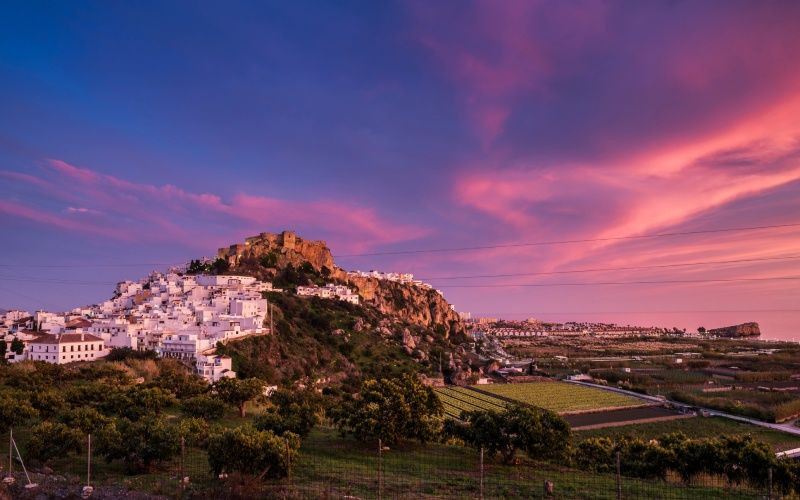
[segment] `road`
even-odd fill
[[[651,402],[667,402],[677,407],[683,407],[687,408],[691,407],[706,411],[711,416],[716,416],[759,426],[800,436],[800,428],[796,427],[791,422],[782,424],[770,423],[746,417],[731,414],[713,409],[700,407],[676,401],[667,400],[619,388],[579,381],[566,381],[571,383],[600,389],[627,395]]]

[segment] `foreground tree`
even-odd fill
[[[176,456],[180,449],[179,433],[178,429],[161,418],[150,416],[134,421],[123,418],[99,431],[97,451],[109,461],[116,459],[124,460],[128,472],[135,473],[148,470],[155,463],[168,460]]]
[[[570,437],[570,427],[566,421],[553,412],[518,404],[508,406],[506,412],[488,411],[475,411],[462,413],[463,424],[453,421],[448,421],[448,432],[477,448],[483,447],[491,458],[499,453],[504,463],[512,463],[518,450],[524,451],[533,459],[561,459],[567,454]]]
[[[276,391],[269,398],[272,405],[263,414],[256,417],[254,424],[257,429],[271,431],[279,435],[285,432],[291,432],[303,438],[307,436],[311,430],[319,421],[319,416],[322,410],[322,404],[318,395],[310,391],[290,391],[285,389]]]
[[[7,394],[4,394],[0,396],[0,433],[6,433],[11,428],[23,423],[32,418],[38,415],[38,413],[28,400],[21,397]]]
[[[238,472],[262,477],[283,477],[287,475],[291,463],[296,462],[301,441],[297,435],[288,432],[279,437],[270,431],[260,431],[248,425],[225,430],[220,434],[214,435],[209,438],[207,447],[209,464],[213,473],[217,475],[223,472]]]
[[[207,395],[200,395],[184,400],[181,404],[181,408],[186,414],[190,416],[207,420],[218,420],[223,416],[226,408],[226,403],[219,398]]]
[[[350,434],[361,440],[366,440],[379,438],[386,443],[394,443],[405,439],[426,442],[438,436],[442,428],[442,404],[432,389],[424,385],[414,375],[406,375],[399,379],[368,380],[362,385],[359,395],[345,402],[336,410],[332,411],[332,416],[343,433]]]
[[[229,378],[223,378],[214,384],[214,391],[220,399],[238,408],[240,417],[246,417],[245,406],[247,402],[253,400],[264,392],[265,383],[261,380],[256,378],[243,379]]]
[[[85,436],[80,430],[72,428],[62,423],[56,422],[44,421],[31,428],[31,437],[27,444],[26,449],[29,456],[41,462],[45,462],[53,458],[66,456],[72,453],[77,453],[81,451]]]

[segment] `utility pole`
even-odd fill
[[[274,335],[273,323],[273,319],[274,307],[273,305],[270,301],[268,305],[269,307],[270,327],[270,335]]]

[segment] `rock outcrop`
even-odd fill
[[[723,337],[729,337],[733,338],[740,337],[751,337],[760,336],[761,333],[758,322],[750,322],[737,325],[707,330],[708,335]]]
[[[399,317],[411,323],[435,330],[446,338],[453,334],[463,331],[463,326],[458,315],[440,293],[432,289],[410,284],[353,275],[337,266],[329,249],[324,241],[306,240],[289,231],[284,231],[280,234],[264,233],[246,239],[244,243],[218,249],[218,257],[228,261],[232,271],[247,272],[251,274],[261,274],[270,268],[277,270],[291,265],[297,268],[307,263],[327,279],[349,285],[356,290],[364,303],[372,305],[384,314]]]

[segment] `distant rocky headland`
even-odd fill
[[[713,329],[708,330],[708,334],[713,336],[734,338],[743,337],[756,337],[761,335],[761,334],[758,322],[748,322],[741,324]]]

